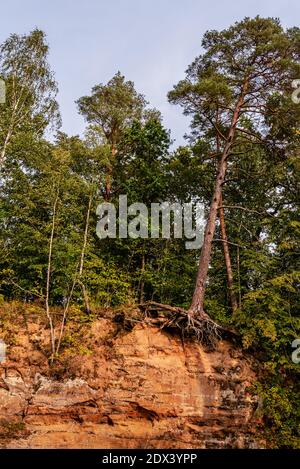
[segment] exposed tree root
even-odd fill
[[[146,316],[151,318],[151,323],[158,323],[161,329],[175,330],[180,331],[183,338],[188,337],[196,339],[200,343],[214,347],[220,339],[232,337],[237,335],[234,331],[219,325],[216,323],[206,314],[196,317],[184,309],[179,307],[175,307],[150,301],[139,305],[139,309],[143,311]],[[160,312],[163,313],[163,317],[158,315]]]

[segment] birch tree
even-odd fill
[[[48,62],[48,54],[49,50],[44,33],[36,29],[27,35],[12,34],[0,47],[0,78],[5,81],[6,95],[5,103],[0,105],[0,171],[3,167],[7,157],[9,147],[15,135],[19,132],[33,131],[38,135],[42,135],[46,127],[51,123],[55,125],[59,124],[59,114],[56,100],[57,88],[56,83]]]

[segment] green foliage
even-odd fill
[[[269,447],[273,448],[296,449],[300,449],[300,410],[298,402],[299,398],[299,387],[276,385],[266,384],[258,384],[255,390],[261,397],[263,401],[263,406],[260,413],[265,416],[266,436]]]
[[[84,96],[77,101],[79,111],[84,115],[88,122],[98,125],[101,129],[105,137],[109,143],[116,143],[119,139],[122,131],[129,127],[134,120],[138,120],[142,117],[142,112],[146,102],[143,96],[135,91],[133,82],[129,81],[125,81],[125,78],[119,71],[106,85],[100,84],[93,87],[91,96]]]
[[[45,39],[45,34],[41,31],[36,29],[27,35],[12,34],[0,47],[0,77],[5,80],[6,88],[6,102],[0,105],[0,170],[3,170],[4,165],[14,161],[14,154],[7,150],[16,139],[31,138],[32,133],[41,136],[46,128],[51,122],[55,127],[61,123],[56,100],[57,87],[48,63],[48,46]]]

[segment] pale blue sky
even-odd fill
[[[284,26],[298,26],[300,17],[300,0],[109,0],[0,0],[0,43],[12,32],[25,33],[36,27],[43,29],[47,35],[50,46],[50,61],[59,85],[59,99],[63,120],[63,130],[70,134],[82,134],[85,124],[82,117],[78,115],[74,101],[81,96],[89,93],[92,86],[98,83],[107,81],[119,70],[129,79],[133,80],[138,91],[144,93],[148,101],[162,112],[165,125],[170,128],[172,137],[176,139],[175,145],[183,142],[183,135],[188,129],[188,120],[183,116],[179,107],[168,105],[166,94],[178,80],[184,77],[184,72],[195,56],[201,52],[200,46],[202,34],[209,29],[223,29],[235,21],[247,16],[259,15],[280,17]]]

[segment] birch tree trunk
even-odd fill
[[[59,197],[57,192],[54,202],[53,207],[52,224],[50,237],[49,241],[48,260],[47,270],[46,289],[45,304],[46,314],[49,322],[50,330],[50,339],[52,355],[52,360],[55,352],[55,332],[52,318],[49,305],[50,287],[51,274],[52,260],[53,244],[55,228],[57,207]]]
[[[83,273],[84,260],[87,246],[89,225],[93,194],[91,194],[89,198],[88,207],[86,217],[85,228],[82,249],[80,255],[80,259],[78,273],[76,266],[76,270],[71,288],[64,310],[60,328],[59,336],[57,342],[56,353],[59,353],[67,316],[70,304],[76,284],[77,283],[79,284],[82,290],[85,304],[86,311],[89,315],[90,311],[90,308],[88,294],[84,284],[81,280],[81,277]]]
[[[89,198],[88,207],[87,211],[85,227],[83,244],[80,258],[80,262],[78,276],[79,277],[78,282],[80,285],[82,289],[83,296],[85,304],[85,308],[88,315],[90,312],[90,307],[88,294],[84,284],[81,280],[83,269],[84,261],[86,250],[88,238],[89,225],[91,209],[93,197],[92,193]]]

